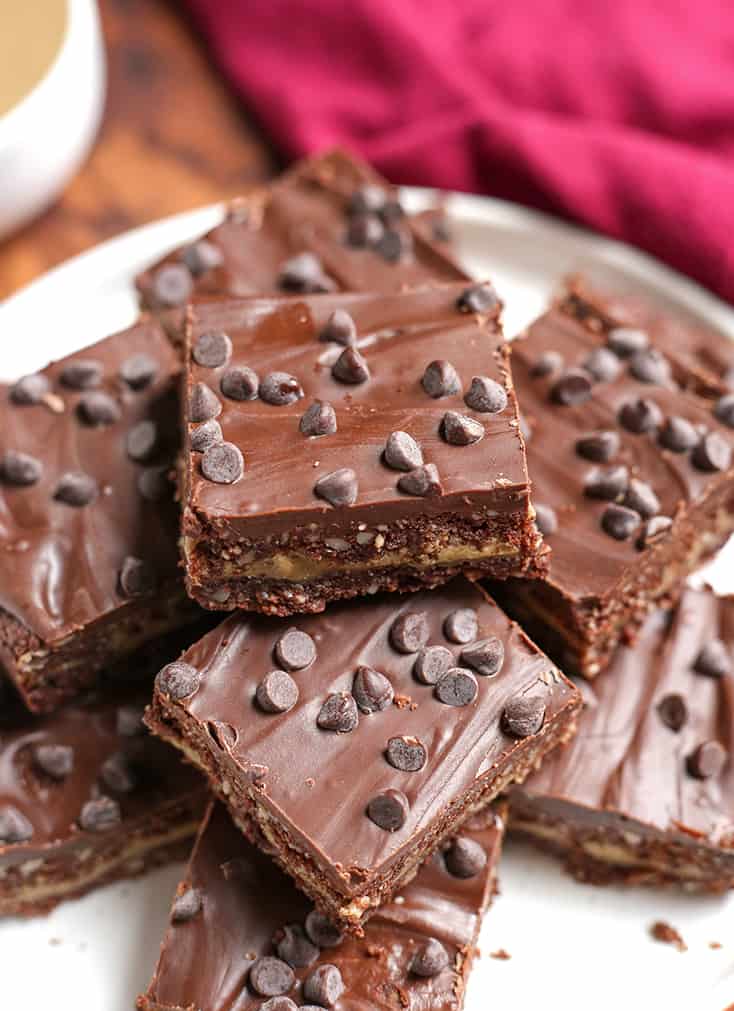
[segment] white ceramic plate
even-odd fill
[[[501,893],[487,918],[469,989],[466,1011],[554,1011],[643,1011],[721,1011],[734,1000],[734,897],[712,898],[649,890],[628,890],[578,885],[561,873],[557,862],[511,840],[501,863]],[[135,995],[145,988],[155,963],[171,896],[182,869],[171,867],[136,881],[111,886],[59,908],[47,918],[0,924],[1,979],[0,1007],[33,1011],[131,1011]],[[540,311],[561,275],[576,267],[594,265],[656,294],[734,336],[734,311],[696,285],[630,248],[501,201],[453,194],[447,201],[461,255],[476,276],[492,278],[506,301],[507,333],[514,333]],[[180,215],[128,233],[56,269],[0,306],[0,375],[8,379],[38,367],[133,321],[136,309],[131,277],[162,253],[214,225],[222,211],[215,207]],[[649,939],[648,929],[655,919],[675,924],[689,945],[685,955]],[[725,550],[708,573],[718,590],[734,590],[731,552]],[[406,191],[406,203],[418,210],[433,198],[426,191]],[[500,947],[511,953],[507,962],[488,957]],[[724,946],[716,951],[710,947],[712,940]]]

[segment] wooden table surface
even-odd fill
[[[189,24],[168,0],[99,0],[108,54],[108,92],[106,113],[97,143],[85,164],[54,207],[0,245],[0,300],[59,262],[129,228],[171,214],[238,194],[244,186],[268,177],[280,166],[254,123],[227,88]]]

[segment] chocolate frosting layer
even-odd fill
[[[348,937],[335,947],[323,948],[316,962],[307,969],[296,969],[296,985],[286,994],[299,1005],[305,1001],[301,983],[321,964],[333,964],[340,970],[345,990],[333,1007],[337,1011],[372,1011],[376,1008],[407,1009],[411,1011],[457,1011],[463,1004],[464,985],[482,917],[490,901],[495,868],[499,858],[503,829],[501,816],[490,811],[464,835],[484,849],[487,859],[483,869],[473,877],[461,879],[450,874],[440,853],[427,862],[397,900],[379,909],[366,925],[364,939]],[[274,955],[273,934],[290,923],[303,925],[311,905],[286,876],[264,855],[242,837],[221,806],[215,806],[201,829],[186,876],[177,892],[196,889],[201,897],[201,910],[184,922],[171,922],[163,942],[160,957],[151,986],[140,1004],[144,1008],[200,1008],[209,1011],[246,1011],[260,1007],[263,1002],[247,984],[248,970],[257,957]],[[408,968],[415,952],[431,937],[441,941],[450,957],[450,966],[431,978],[420,978]]]

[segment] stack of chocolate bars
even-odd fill
[[[308,161],[233,205],[220,227],[151,267],[137,281],[144,312],[138,324],[3,390],[0,471],[0,656],[7,675],[0,736],[0,911],[32,915],[107,881],[192,851],[142,1011],[282,1011],[360,1008],[459,1009],[507,827],[531,836],[585,880],[669,883],[716,892],[734,886],[734,603],[685,586],[688,575],[716,552],[734,528],[734,345],[655,304],[575,278],[563,282],[553,306],[511,345],[502,333],[502,305],[489,280],[468,278],[452,254],[449,228],[441,211],[408,216],[394,189],[367,167],[335,152]]]

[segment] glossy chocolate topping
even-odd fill
[[[335,946],[322,948],[312,966],[296,969],[296,984],[286,993],[298,1006],[304,1002],[303,981],[322,964],[335,965],[341,974],[345,992],[333,1006],[334,1011],[372,1011],[376,1008],[406,1009],[410,1011],[456,1011],[462,1006],[464,986],[479,925],[490,900],[495,867],[499,857],[503,827],[500,816],[489,812],[463,835],[487,854],[483,869],[470,878],[459,878],[448,872],[443,856],[437,854],[422,867],[414,881],[402,889],[399,900],[382,907],[366,925],[364,939],[348,937]],[[172,922],[163,942],[160,959],[143,1008],[201,1008],[210,1011],[253,1011],[265,1001],[247,984],[249,969],[257,957],[276,955],[272,937],[287,924],[304,924],[311,907],[307,900],[271,861],[243,838],[219,805],[204,823],[179,895],[193,887],[201,896],[201,910],[184,922]],[[450,966],[433,977],[421,978],[409,969],[414,955],[431,938],[439,941],[449,955]]]

